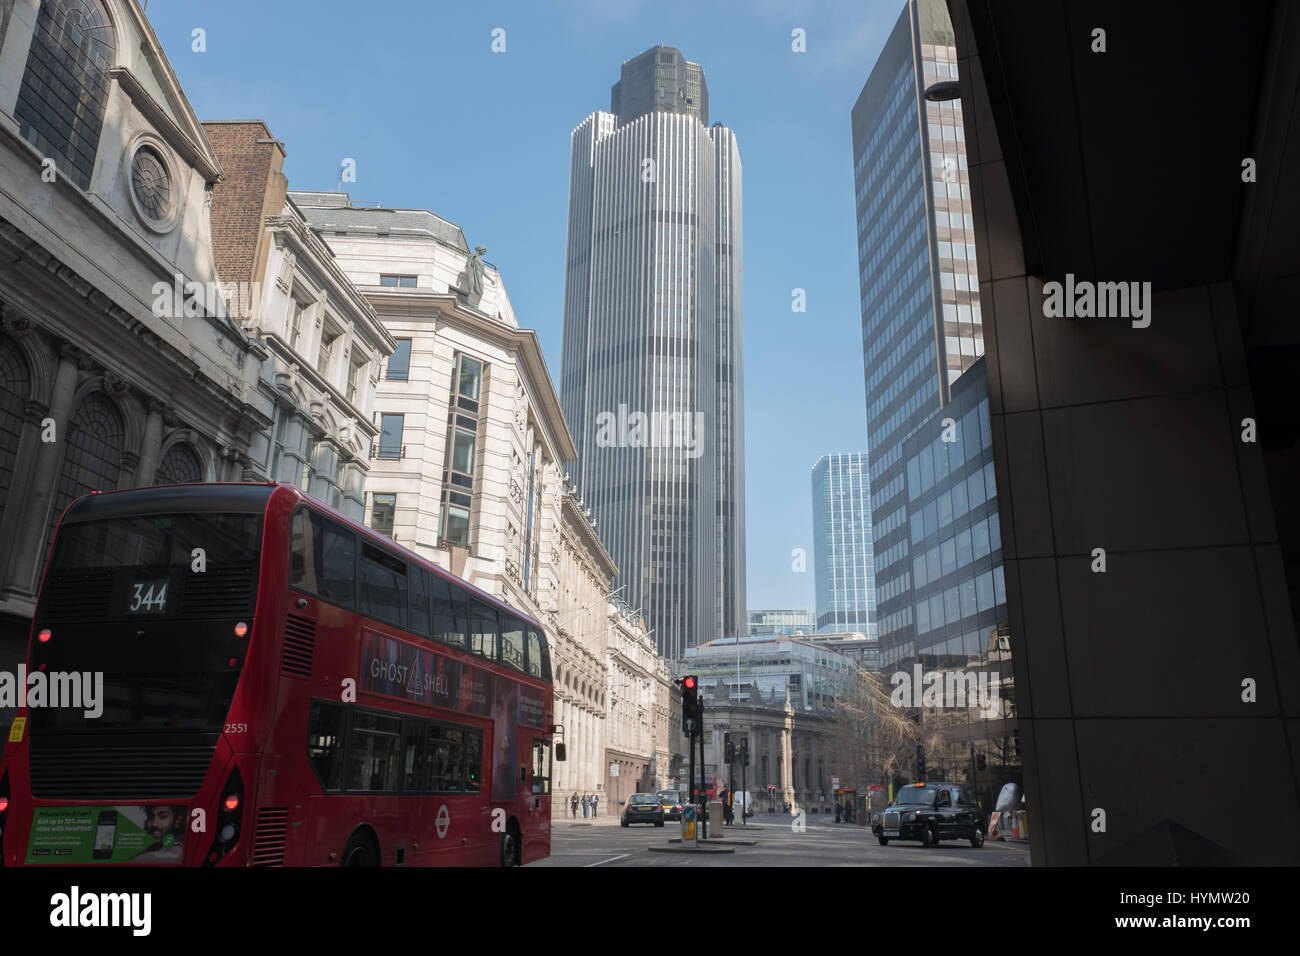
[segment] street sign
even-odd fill
[[[832,788],[839,788],[840,780],[836,775],[831,778]]]

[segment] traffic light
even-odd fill
[[[980,752],[977,756],[977,768],[982,771],[986,769],[986,755]]]
[[[736,758],[736,749],[730,733],[724,734],[724,763],[729,764],[735,763]]]
[[[924,745],[917,743],[916,748],[917,776],[919,780],[924,781],[926,770],[925,754]]]
[[[702,731],[702,705],[699,699],[699,689],[698,678],[693,675],[689,675],[679,680],[682,690],[683,734],[691,738]]]
[[[747,738],[742,740],[742,744],[743,766],[748,767],[750,764],[750,756]]]

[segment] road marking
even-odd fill
[[[585,865],[588,867],[592,867],[615,861],[629,856],[631,854],[622,854],[600,861]]]

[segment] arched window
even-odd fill
[[[154,480],[155,484],[171,484],[203,481],[203,476],[201,463],[195,451],[186,442],[176,442],[169,447],[159,463]]]
[[[69,419],[66,431],[66,453],[56,493],[55,506],[50,518],[51,530],[72,500],[90,491],[97,490],[109,491],[117,488],[120,476],[120,462],[125,440],[125,429],[122,417],[114,403],[105,395],[97,392],[86,396],[78,405]]]
[[[22,135],[47,157],[54,159],[59,173],[85,189],[89,187],[102,127],[109,86],[109,72],[115,60],[115,41],[112,25],[98,0],[42,0],[15,111]]]
[[[26,361],[16,342],[6,336],[0,335],[0,513],[3,513],[12,479],[24,417],[24,406],[31,393],[31,375]],[[4,35],[0,29],[0,40]]]

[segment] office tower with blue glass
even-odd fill
[[[862,453],[824,455],[812,468],[812,489],[816,614],[816,628],[819,633],[861,632],[876,637],[875,589],[868,457]]]
[[[656,46],[625,62],[611,94],[611,109],[590,114],[572,133],[561,391],[563,409],[578,451],[572,475],[597,520],[603,540],[620,571],[616,580],[630,606],[642,609],[661,653],[674,660],[696,643],[746,632],[743,443],[741,168],[735,134],[718,122],[710,126],[705,72],[672,47]]]
[[[939,534],[939,498],[951,505],[953,490],[942,483],[968,480],[965,467],[983,469],[983,459],[962,457],[959,473],[948,468],[936,486],[933,476],[918,499],[909,483],[908,462],[935,441],[957,392],[956,384],[984,353],[972,212],[960,98],[945,99],[942,84],[958,79],[954,33],[943,0],[908,0],[853,109],[852,120],[864,360],[878,628],[882,665],[902,663],[938,645],[951,646],[947,624],[935,629],[930,589],[939,588],[946,623],[948,595],[957,580],[930,579],[927,548],[924,621],[914,588],[915,551]],[[987,401],[981,374],[960,391]],[[956,611],[963,609],[963,592],[958,587]],[[997,512],[992,496],[981,506]],[[939,544],[941,572],[947,549]],[[913,537],[919,519],[923,539]],[[927,525],[932,504],[936,524]],[[960,424],[967,412],[952,413]],[[982,432],[976,437],[984,454]]]

